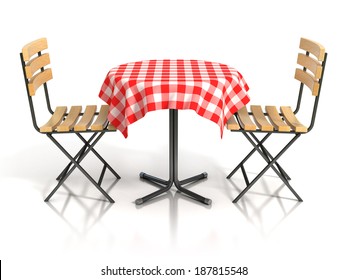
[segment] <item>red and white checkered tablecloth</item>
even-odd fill
[[[250,101],[247,92],[249,88],[242,75],[235,69],[224,64],[195,60],[149,60],[123,64],[110,70],[100,90],[99,97],[110,105],[108,120],[127,138],[128,134],[127,127],[131,124],[144,117],[147,112],[162,109],[190,109],[195,110],[197,114],[214,122],[220,126],[221,137],[224,127],[229,117]]]

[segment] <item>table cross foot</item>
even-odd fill
[[[139,177],[150,182],[162,188],[150,194],[136,200],[135,203],[136,205],[140,205],[153,198],[161,194],[170,190],[173,185],[175,185],[178,191],[183,193],[196,200],[208,205],[212,204],[212,200],[204,197],[183,187],[183,185],[196,182],[203,179],[207,178],[208,174],[205,172],[183,180],[181,180],[170,178],[170,180],[164,180],[148,174],[141,172]]]

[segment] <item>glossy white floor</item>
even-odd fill
[[[0,203],[0,258],[3,279],[105,279],[101,272],[105,267],[148,268],[184,268],[187,276],[165,277],[161,279],[197,279],[203,276],[194,276],[196,267],[248,267],[249,274],[238,279],[346,279],[344,253],[347,249],[345,161],[346,157],[344,131],[339,120],[344,118],[346,96],[344,86],[346,61],[345,56],[345,33],[346,19],[343,1],[306,0],[281,2],[269,0],[259,1],[200,0],[196,1],[177,0],[85,1],[55,2],[14,0],[1,2],[0,7],[1,44],[2,64],[0,68],[1,88]],[[252,104],[295,104],[298,87],[293,78],[300,36],[314,39],[324,44],[329,54],[317,119],[313,131],[299,139],[281,159],[281,163],[292,178],[291,184],[305,201],[299,204],[271,171],[235,205],[232,201],[244,186],[242,174],[238,172],[230,181],[224,178],[251,148],[242,135],[225,131],[221,140],[218,126],[200,117],[193,112],[183,111],[179,114],[179,174],[181,179],[206,171],[209,178],[189,188],[214,200],[211,206],[201,205],[174,191],[137,208],[134,200],[157,189],[137,177],[141,171],[165,178],[168,174],[168,111],[152,112],[129,128],[129,138],[125,139],[118,133],[104,136],[96,148],[123,178],[116,182],[109,172],[105,175],[104,186],[115,200],[114,205],[107,202],[77,170],[48,204],[42,201],[56,183],[55,178],[67,162],[63,154],[44,136],[34,131],[31,122],[19,58],[21,45],[40,37],[48,37],[54,79],[50,86],[52,106],[102,103],[96,96],[109,68],[125,62],[147,59],[178,58],[209,60],[229,64],[241,72],[249,85]],[[96,177],[101,168],[93,156],[87,157],[83,165]],[[248,165],[249,177],[263,168],[262,158],[257,157]],[[79,139],[72,137],[61,141],[72,150],[76,150]],[[275,151],[280,145],[280,139],[269,144]],[[227,276],[210,276],[209,279],[227,279]]]
[[[256,279],[260,277],[288,279],[299,278],[339,276],[343,273],[343,261],[337,254],[346,249],[344,219],[345,206],[344,197],[346,192],[342,183],[338,165],[325,163],[330,160],[331,147],[322,150],[317,158],[316,149],[309,145],[317,135],[302,137],[281,161],[292,178],[292,184],[305,201],[299,204],[278,179],[270,172],[242,199],[235,205],[232,201],[244,185],[241,171],[230,180],[225,180],[226,175],[250,147],[240,134],[227,133],[222,140],[218,139],[216,126],[216,135],[206,135],[199,123],[213,127],[190,111],[181,113],[179,119],[198,126],[193,136],[183,123],[180,130],[180,174],[182,178],[204,171],[209,172],[209,178],[190,187],[195,191],[214,200],[211,206],[205,206],[191,200],[175,190],[140,207],[134,204],[135,199],[152,191],[156,188],[139,180],[138,174],[142,171],[163,177],[167,176],[167,150],[165,121],[161,124],[155,121],[157,115],[163,120],[166,115],[164,111],[152,113],[133,127],[128,140],[123,140],[120,135],[108,135],[101,141],[98,149],[123,178],[116,182],[109,172],[105,175],[104,186],[116,201],[113,205],[107,202],[77,170],[48,204],[42,201],[55,183],[54,177],[66,162],[65,158],[45,137],[38,135],[24,145],[18,145],[18,149],[6,155],[1,169],[0,208],[2,226],[0,244],[5,278],[16,279],[29,275],[44,280],[48,274],[50,279],[74,279],[81,276],[85,279],[101,279],[101,269],[106,267],[151,268],[157,265],[162,268],[184,268],[190,279],[194,277],[195,267],[204,266],[248,266],[249,276],[245,279]],[[83,165],[95,175],[101,169],[92,156]],[[250,175],[263,166],[259,156],[254,164],[249,165]],[[137,130],[141,126],[148,126],[148,135],[140,135]],[[137,149],[126,147],[137,143]],[[141,143],[146,143],[146,149],[141,150]],[[155,138],[164,140],[150,142]]]

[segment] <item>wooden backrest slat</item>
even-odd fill
[[[100,109],[99,114],[97,118],[93,124],[92,123],[91,130],[95,131],[99,131],[104,129],[106,125],[108,120],[107,118],[109,107],[108,105],[102,105]]]
[[[254,131],[258,128],[257,127],[253,122],[249,116],[246,106],[245,106],[240,109],[239,109],[237,113],[239,117],[241,124],[241,125],[244,130]]]
[[[59,106],[61,107],[57,107],[49,121],[44,125],[41,127],[40,128],[40,132],[45,132],[50,133],[48,132],[53,132],[63,119],[67,110],[67,107],[65,106]]]
[[[37,54],[39,52],[44,50],[48,48],[48,46],[46,38],[43,38],[36,40],[27,44],[22,48],[22,52],[24,61],[29,61],[33,55]]]
[[[251,110],[253,114],[254,119],[258,127],[263,131],[273,131],[274,127],[269,123],[264,114],[262,110],[261,106],[257,105],[251,105]]]
[[[307,127],[300,123],[300,122],[296,117],[293,112],[290,106],[281,106],[280,109],[282,114],[286,121],[291,127],[295,132],[301,132],[303,133],[308,131]]]
[[[303,50],[308,52],[316,56],[319,61],[323,61],[324,60],[325,52],[325,47],[320,44],[311,40],[305,38],[301,38],[299,47]]]
[[[322,66],[320,62],[309,56],[299,53],[298,56],[297,63],[302,66],[306,68],[311,71],[314,76],[317,80],[321,78],[322,72]]]
[[[313,96],[318,96],[320,83],[319,85],[319,83],[310,73],[306,72],[301,69],[296,69],[295,75],[295,79],[299,80],[299,81],[307,86],[311,91]]]
[[[232,130],[240,130],[240,127],[233,114],[228,120],[227,123],[227,129]]]
[[[34,96],[36,92],[36,91],[40,86],[53,78],[51,69],[49,68],[47,69],[46,69],[42,72],[37,73],[34,77],[31,78],[28,84],[28,87],[30,96]]]
[[[275,128],[275,130],[282,132],[288,132],[292,129],[282,120],[282,118],[279,114],[277,108],[274,106],[265,106],[265,109],[268,115],[270,121],[273,125]]]
[[[79,122],[74,126],[74,130],[77,131],[86,131],[92,123],[97,107],[96,105],[90,105],[88,106],[87,106],[85,111]]]
[[[26,75],[28,79],[31,79],[37,71],[43,67],[48,66],[46,65],[50,64],[50,58],[48,53],[47,53],[40,56],[36,57],[28,62],[25,67]]]
[[[60,132],[65,132],[70,131],[77,121],[80,113],[81,113],[82,109],[82,106],[72,106],[67,116],[63,122],[57,127],[57,131]]]

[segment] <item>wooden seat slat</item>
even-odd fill
[[[97,106],[95,105],[88,105],[83,115],[79,121],[74,127],[74,131],[80,131],[78,132],[85,131],[90,127],[96,112]]]
[[[248,112],[246,106],[245,106],[240,109],[239,109],[237,113],[239,117],[241,124],[241,125],[244,130],[254,131],[258,128],[257,127],[253,122],[250,117]]]
[[[228,120],[227,123],[227,129],[232,130],[240,130],[240,127],[233,114]]]
[[[253,114],[254,119],[257,125],[260,129],[262,131],[273,131],[274,129],[274,127],[269,122],[266,118],[260,105],[251,105],[251,110]]]
[[[290,106],[281,106],[280,109],[282,114],[285,119],[285,120],[291,127],[295,132],[299,132],[304,133],[308,131],[308,128],[301,123],[294,114]]]
[[[40,132],[46,133],[53,132],[62,121],[67,111],[67,107],[65,106],[61,106],[57,107],[52,116],[46,124],[40,127]]]
[[[277,109],[275,106],[265,106],[265,109],[268,115],[270,121],[275,128],[275,130],[282,132],[290,132],[291,130],[290,126],[289,126],[284,122]]]
[[[57,131],[60,132],[66,132],[70,131],[77,121],[80,113],[81,113],[82,109],[82,106],[72,106],[68,114],[63,122],[57,127]]]
[[[91,128],[92,131],[99,131],[104,129],[105,128],[108,121],[107,117],[108,113],[109,107],[108,105],[102,105],[100,109],[98,117],[96,119],[92,125]]]

